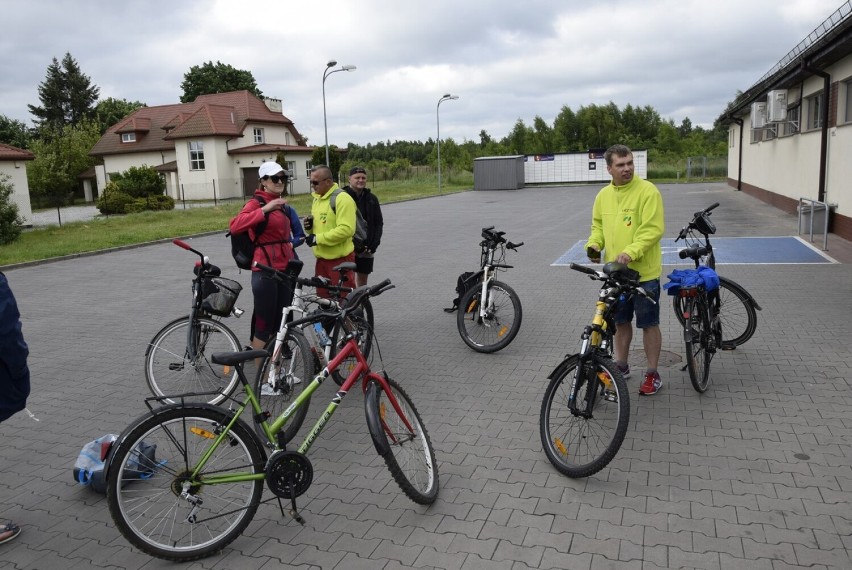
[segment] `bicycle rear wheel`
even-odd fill
[[[278,358],[273,361],[272,354],[276,341],[274,337],[264,347],[270,355],[263,359],[255,379],[254,390],[259,402],[261,409],[270,413],[270,420],[276,419],[308,385],[313,377],[314,363],[310,345],[301,332],[290,329],[286,335]],[[291,441],[303,423],[309,407],[309,402],[305,402],[295,413],[282,430],[283,444]],[[255,423],[255,430],[262,441],[267,439],[261,424]],[[276,380],[277,389],[273,390],[269,384],[270,372]]]
[[[629,397],[625,382],[614,361],[608,358],[593,357],[579,370],[579,355],[573,355],[560,364],[550,377],[550,381],[543,398],[540,415],[540,435],[544,451],[551,463],[563,474],[573,478],[587,477],[603,469],[616,455],[625,437],[629,421]],[[577,380],[576,405],[573,410],[568,398],[576,375]]]
[[[213,451],[203,470],[194,477],[191,473],[204,453],[208,452],[213,440],[230,418],[230,412],[210,406],[199,405],[186,407],[175,406],[161,409],[140,419],[117,445],[109,465],[107,496],[110,513],[117,528],[130,543],[149,555],[173,561],[190,561],[217,553],[241,534],[256,513],[262,493],[263,479],[211,485],[204,483],[205,478],[239,473],[256,474],[264,472],[265,456],[252,431],[241,420],[235,424],[225,440]]]
[[[749,294],[737,283],[719,275],[720,283],[719,293],[720,301],[720,316],[722,332],[722,350],[728,350],[733,349],[747,342],[756,331],[757,319],[756,311]],[[674,311],[680,323],[684,325],[683,311],[685,307],[681,298],[676,295],[673,299]]]
[[[364,299],[360,307],[346,318],[341,329],[340,323],[335,323],[331,338],[330,359],[333,359],[345,344],[343,340],[348,333],[357,330],[359,335],[359,348],[368,362],[371,352],[373,337],[374,316],[372,306],[369,299]],[[331,376],[336,385],[341,386],[357,363],[356,358],[352,357],[343,361],[336,371],[332,372]]]
[[[481,284],[469,289],[460,300],[457,316],[457,326],[460,336],[469,347],[478,352],[491,353],[505,348],[516,336],[520,328],[523,314],[520,300],[516,292],[506,284],[498,281],[491,281],[488,287],[489,304],[486,308],[486,317],[480,316],[481,294]]]
[[[701,297],[685,298],[684,320],[688,324],[684,324],[684,338],[687,367],[691,382],[696,392],[703,393],[708,389],[710,382],[710,365],[713,353],[710,349],[711,345],[711,332],[707,316],[708,307],[705,298]]]
[[[385,377],[392,393],[400,408],[402,416],[397,410],[379,382],[371,381],[365,401],[368,425],[377,449],[384,460],[394,479],[405,494],[415,503],[426,505],[433,503],[437,498],[439,486],[438,471],[433,447],[426,429],[418,412],[410,398],[400,385],[392,379]]]
[[[188,348],[188,332],[190,325],[190,316],[185,316],[169,323],[159,331],[149,343],[145,355],[145,375],[150,391],[157,396],[163,396],[194,392],[207,392],[221,390],[221,394],[204,396],[208,403],[218,404],[234,391],[239,382],[235,367],[213,364],[210,358],[213,353],[240,351],[240,343],[235,334],[221,322],[207,317],[196,318],[197,325],[194,331],[194,351]],[[166,403],[175,403],[169,399]]]

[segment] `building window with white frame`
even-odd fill
[[[806,99],[807,105],[807,116],[806,129],[811,130],[820,129],[822,126],[822,121],[823,93],[821,92]]]
[[[127,143],[136,142],[136,134],[134,133],[124,133],[121,135],[121,139],[122,143]]]
[[[199,141],[192,141],[188,143],[189,145],[189,154],[190,170],[205,170],[204,152],[203,147],[203,142]]]
[[[843,84],[845,93],[844,98],[840,101],[843,105],[842,108],[844,108],[844,115],[843,119],[844,123],[852,123],[852,79],[847,79]]]
[[[296,162],[294,161],[287,161],[286,164],[287,171],[290,173],[290,179],[293,180],[297,179],[296,168]]]
[[[308,161],[307,163],[306,161],[306,178],[310,178],[311,171],[313,167],[312,162]]]
[[[289,131],[285,131],[285,145],[291,145],[291,138],[290,133]]]
[[[262,144],[265,142],[264,137],[264,128],[254,128],[253,130],[254,144]]]

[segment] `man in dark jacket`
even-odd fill
[[[30,374],[27,362],[28,347],[22,335],[20,317],[17,305],[5,275],[0,272],[0,423],[25,408],[27,398],[30,392]],[[0,526],[0,544],[10,541],[20,534],[20,527],[14,523],[10,522]]]
[[[367,179],[367,173],[363,167],[355,166],[349,171],[349,184],[343,188],[353,199],[367,224],[367,234],[366,249],[361,252],[356,252],[356,286],[366,285],[368,281],[368,276],[373,270],[375,253],[380,244],[383,231],[383,218],[378,198],[366,187]]]

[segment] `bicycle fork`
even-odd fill
[[[600,299],[596,304],[596,311],[591,323],[585,327],[581,339],[581,345],[577,364],[569,393],[568,404],[569,409],[573,415],[591,418],[598,392],[597,380],[604,386],[604,398],[613,402],[616,396],[612,389],[612,380],[603,372],[597,370],[598,366],[594,356],[594,351],[604,348],[603,341],[606,325],[604,315],[607,305]],[[577,393],[584,383],[587,384],[584,409],[578,408]]]

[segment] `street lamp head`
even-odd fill
[[[456,100],[460,97],[457,95],[452,95],[448,98],[452,100]]]
[[[327,68],[330,68],[338,64],[336,60],[329,60],[327,64]]]
[[[341,67],[342,70],[347,71],[352,71],[357,69],[355,65],[345,65]]]
[[[449,93],[447,93],[443,95],[443,98],[449,98],[453,96]]]

